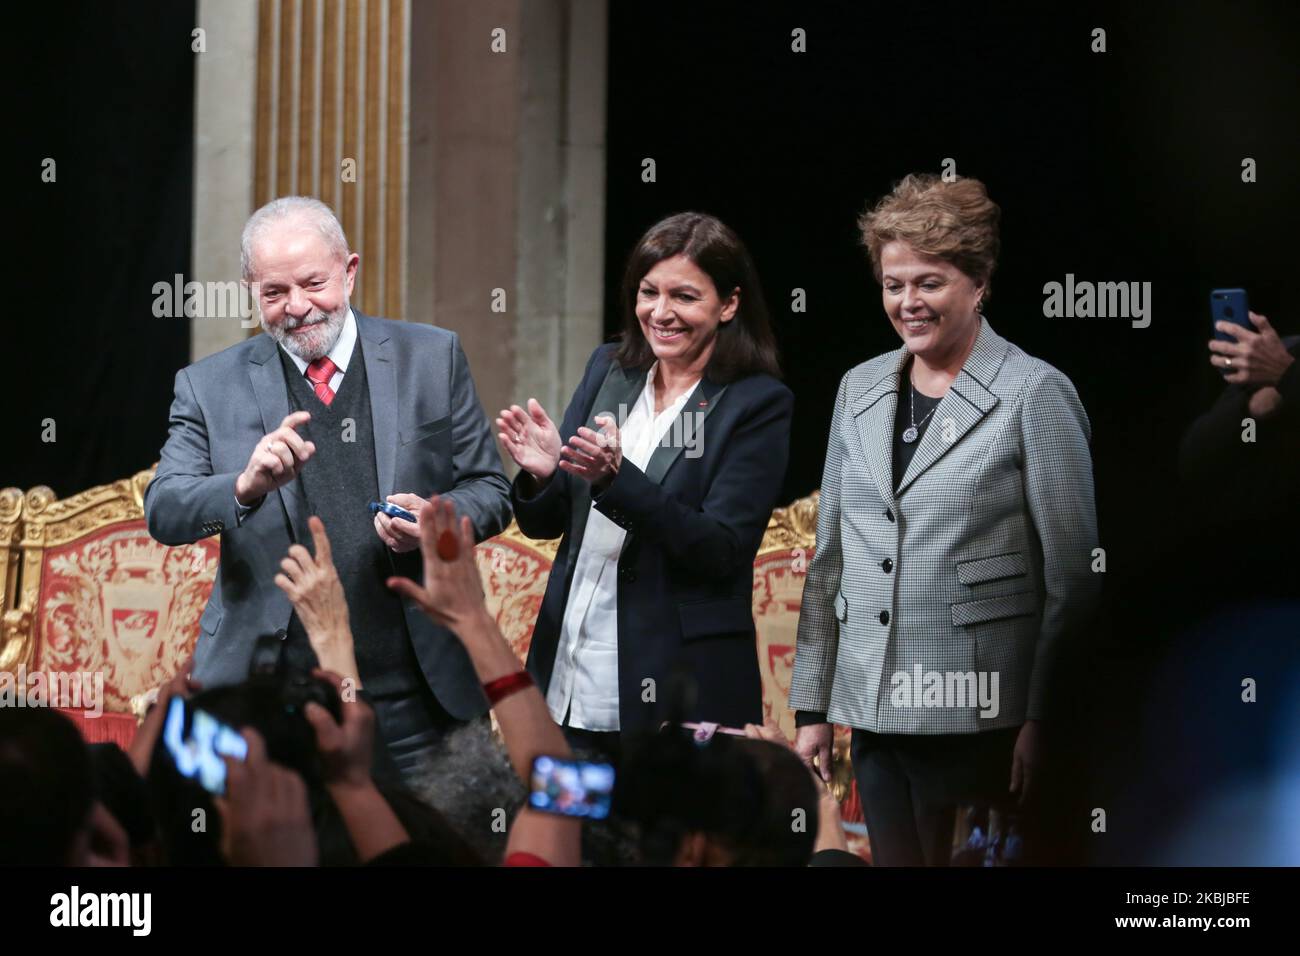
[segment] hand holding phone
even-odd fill
[[[420,545],[419,514],[429,500],[416,494],[407,492],[396,492],[386,496],[384,501],[371,502],[370,508],[374,516],[373,522],[377,535],[395,553],[404,553],[416,550]]]
[[[390,517],[405,520],[413,523],[418,523],[418,519],[416,515],[407,510],[388,502],[381,502],[373,501],[368,505],[371,513],[382,513]]]
[[[237,731],[203,710],[192,706],[186,698],[174,695],[169,702],[162,737],[164,746],[178,772],[184,777],[197,780],[209,793],[224,795],[226,787],[226,765],[221,757],[226,756],[242,761],[247,759],[248,751],[247,743]]]
[[[1267,317],[1250,311],[1245,291],[1241,289],[1216,289],[1211,292],[1211,307],[1214,320],[1214,338],[1209,342],[1210,362],[1228,383],[1242,386],[1253,392],[1270,387],[1275,388],[1296,360]],[[1226,331],[1219,328],[1220,323],[1227,327]]]
[[[1221,341],[1236,341],[1232,335],[1217,328],[1218,322],[1230,322],[1253,332],[1254,327],[1250,320],[1247,294],[1244,289],[1236,288],[1232,289],[1216,289],[1211,291],[1210,300],[1212,316],[1212,329],[1215,338]]]

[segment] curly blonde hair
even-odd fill
[[[989,297],[989,281],[996,266],[1000,245],[999,234],[1000,208],[990,199],[983,182],[966,176],[949,183],[933,173],[914,173],[906,176],[886,195],[859,217],[858,224],[877,282],[882,280],[881,255],[884,246],[893,241],[904,242],[918,252],[950,262],[973,280],[985,282],[984,300]]]

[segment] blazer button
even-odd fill
[[[892,559],[887,558],[882,561],[881,566],[884,572],[888,574],[892,571],[893,565]]]
[[[891,509],[886,509],[883,514],[886,519],[892,523],[895,519]]]
[[[879,617],[880,623],[883,625],[887,625],[890,620],[890,613],[886,610],[881,610]]]

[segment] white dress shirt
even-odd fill
[[[333,346],[326,356],[335,364],[336,370],[329,382],[330,388],[336,395],[339,389],[356,341],[357,329],[354,315],[349,308],[342,328]],[[291,360],[305,378],[309,363],[282,346],[279,346]]]
[[[550,715],[562,726],[567,713],[569,726],[592,731],[619,731],[617,588],[617,565],[627,532],[591,506],[561,626],[561,638],[547,696]],[[653,452],[678,415],[695,386],[688,387],[674,403],[654,415],[656,362],[647,374],[645,387],[620,431],[623,459],[644,470]]]

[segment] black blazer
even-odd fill
[[[724,385],[702,378],[668,434],[684,436],[670,446],[656,446],[644,472],[625,459],[616,478],[593,500],[596,509],[628,532],[618,567],[618,662],[620,725],[623,732],[656,728],[666,715],[676,667],[693,677],[696,691],[684,717],[734,726],[762,721],[761,685],[752,614],[753,562],[784,479],[788,457],[793,394],[773,377],[761,373]],[[511,488],[518,525],[527,536],[543,540],[563,536],[533,633],[527,667],[545,694],[558,650],[565,607],[592,500],[590,484],[559,469],[547,486],[536,495],[534,481],[522,471]],[[614,343],[595,350],[559,429],[566,442],[584,424],[594,429],[593,415],[632,407],[644,387],[646,370],[624,369],[613,362]]]

